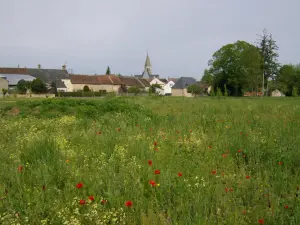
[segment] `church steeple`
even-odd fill
[[[148,54],[147,52],[147,57],[146,58],[144,70],[147,71],[148,74],[151,75],[152,75],[152,67],[149,55]]]

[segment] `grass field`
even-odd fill
[[[86,100],[72,100],[54,99],[40,100],[0,100],[0,224],[131,224],[192,224],[225,224],[232,225],[255,224],[300,224],[300,99],[277,98],[253,99],[242,98],[238,99],[184,98],[139,97]]]

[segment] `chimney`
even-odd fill
[[[66,64],[62,65],[62,70],[66,70],[66,65],[64,65]]]

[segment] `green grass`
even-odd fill
[[[300,100],[290,98],[266,98],[262,99],[232,98],[219,100],[215,98],[135,97],[133,98],[121,98],[82,100],[53,99],[9,102],[0,101],[0,156],[1,160],[0,181],[0,224],[173,224],[227,224],[232,225],[259,224],[259,219],[264,219],[264,224],[300,224]],[[132,201],[132,207],[125,207],[125,201]],[[86,200],[86,205],[80,205],[79,200]],[[83,183],[83,187],[79,189],[75,186],[79,183]],[[149,184],[150,179],[156,182],[155,186]],[[160,174],[154,174],[154,170],[160,170]],[[152,160],[152,166],[148,165],[148,160]],[[88,199],[92,194],[94,201]],[[102,200],[108,200],[103,204]]]

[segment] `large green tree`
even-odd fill
[[[254,57],[259,55],[259,50],[254,46],[244,41],[238,41],[234,43],[226,45],[214,53],[212,58],[209,62],[210,68],[209,70],[213,76],[213,85],[216,89],[220,86],[223,92],[224,86],[226,84],[229,93],[234,96],[238,96],[242,94],[244,89],[248,89],[254,85],[251,78],[249,78],[250,75],[253,76],[252,73],[257,74],[261,64],[260,60]]]
[[[197,84],[193,84],[187,87],[187,92],[193,94],[191,95],[195,96],[199,95],[203,93],[203,89],[198,85],[200,84],[195,83]]]
[[[299,89],[300,89],[300,69],[296,64],[296,66],[289,64],[291,65],[283,65],[279,70],[279,72],[277,76],[273,86],[281,91],[286,95],[288,96],[292,96],[293,88],[295,87]]]
[[[43,93],[47,93],[47,88],[45,83],[39,78],[38,78],[34,80],[33,80],[31,84],[31,91],[34,93],[39,94]]]
[[[212,73],[207,68],[206,70],[205,68],[204,73],[201,79],[202,82],[208,84],[208,85],[212,85],[213,83],[213,78],[214,78]]]
[[[265,94],[265,89],[269,90],[268,89],[268,80],[270,79],[274,80],[278,72],[279,65],[278,62],[278,56],[279,56],[277,52],[278,51],[278,47],[275,40],[273,39],[272,34],[268,33],[268,32],[265,28],[262,35],[259,35],[260,37],[258,44],[258,49],[259,47],[262,57],[262,70],[263,68],[262,81],[263,91]],[[267,84],[267,89],[266,87]]]

